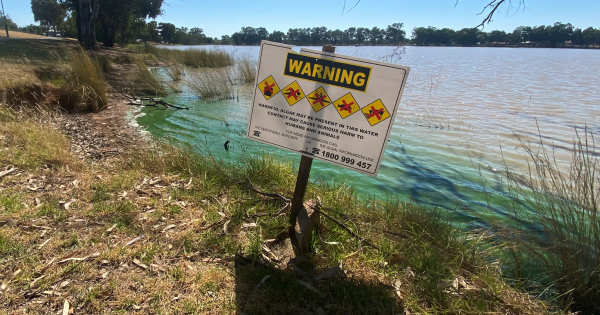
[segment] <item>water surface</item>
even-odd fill
[[[503,213],[502,198],[489,199],[489,193],[500,192],[505,166],[526,170],[524,151],[520,146],[518,137],[525,141],[537,141],[539,129],[546,144],[555,148],[559,163],[567,164],[576,129],[586,126],[596,133],[600,132],[600,54],[598,50],[504,48],[420,47],[406,47],[404,51],[395,47],[337,47],[336,53],[397,63],[412,67],[379,175],[371,177],[315,160],[310,179],[322,179],[335,182],[346,182],[354,187],[360,196],[375,195],[382,198],[391,196],[450,209],[455,215],[454,220],[477,226],[486,224],[476,218],[483,208],[490,208],[499,214]],[[234,159],[243,152],[259,152],[263,150],[298,161],[300,156],[244,139],[251,98],[251,87],[237,86],[238,99],[223,101],[201,101],[184,89],[184,93],[169,95],[167,101],[192,107],[191,111],[161,110],[146,107],[136,121],[156,137],[168,136],[180,141],[207,147],[221,158]],[[200,46],[205,49],[224,49],[258,59],[259,47],[226,46],[212,47]],[[230,141],[230,151],[224,151],[224,141]],[[393,56],[402,51],[400,61]],[[173,49],[188,49],[181,46]]]

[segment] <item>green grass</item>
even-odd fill
[[[225,161],[191,147],[177,147],[158,142],[129,150],[117,158],[73,170],[33,169],[21,176],[38,178],[42,172],[48,181],[66,178],[65,187],[55,185],[44,191],[44,197],[15,183],[20,200],[31,206],[16,213],[0,212],[0,252],[5,270],[23,270],[20,280],[12,282],[1,305],[8,313],[22,310],[24,295],[35,277],[48,276],[40,284],[40,292],[53,290],[54,281],[67,274],[71,283],[59,292],[71,301],[84,301],[81,313],[132,312],[134,306],[143,307],[143,312],[176,313],[184,312],[298,314],[323,311],[334,314],[460,313],[465,314],[500,313],[534,313],[555,312],[550,306],[534,301],[505,282],[486,238],[479,234],[469,235],[444,221],[445,212],[396,200],[358,199],[351,187],[318,182],[308,184],[307,198],[320,199],[325,212],[378,247],[372,247],[359,241],[333,222],[322,217],[319,233],[315,236],[311,252],[291,265],[285,258],[294,255],[290,247],[269,243],[288,228],[288,215],[274,215],[285,205],[281,200],[264,197],[249,189],[245,183],[250,180],[262,191],[292,195],[296,179],[293,163],[267,153],[244,155],[236,161]],[[58,264],[42,271],[47,262],[73,253],[77,258],[99,253],[86,261]],[[343,272],[320,281],[313,278],[333,266],[341,266]],[[282,262],[266,259],[266,246],[278,254]],[[39,312],[54,311],[54,304],[37,306]],[[205,258],[225,259],[232,258],[232,262],[205,262]],[[78,199],[68,208],[59,201]],[[42,198],[42,206],[35,208],[35,198]],[[15,116],[4,115],[4,121],[11,123]],[[67,184],[76,179],[80,181],[77,188]],[[36,152],[29,150],[22,153],[27,158]],[[256,228],[242,227],[248,223],[256,223]],[[58,134],[56,130],[47,129],[46,134]],[[38,247],[50,238],[44,249]]]
[[[600,164],[592,132],[586,128],[582,134],[576,133],[570,165],[566,168],[559,164],[554,156],[554,151],[550,151],[540,137],[538,143],[527,143],[521,139],[521,144],[528,156],[529,172],[522,174],[507,169],[507,185],[508,193],[513,202],[507,205],[509,217],[505,222],[498,222],[498,229],[508,242],[507,247],[513,258],[513,271],[516,279],[527,283],[531,280],[539,282],[557,295],[563,306],[571,305],[571,309],[587,314],[600,313]],[[534,279],[527,279],[537,274]]]

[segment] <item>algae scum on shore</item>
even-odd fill
[[[68,303],[75,313],[131,312],[136,313],[329,313],[333,314],[374,313],[499,313],[522,314],[563,313],[565,303],[581,301],[578,310],[592,304],[598,255],[594,256],[598,238],[595,216],[572,217],[572,222],[591,222],[583,228],[557,225],[577,234],[563,234],[565,257],[538,250],[557,245],[558,239],[538,243],[531,234],[512,240],[498,231],[513,231],[514,226],[503,226],[497,217],[476,219],[497,230],[478,230],[456,225],[457,213],[428,207],[436,202],[422,193],[442,191],[460,201],[473,200],[471,193],[455,190],[451,174],[443,175],[413,153],[409,137],[391,139],[389,146],[392,164],[402,165],[404,180],[398,180],[396,171],[382,174],[388,188],[357,181],[348,186],[334,174],[349,175],[318,163],[306,196],[321,201],[322,210],[369,243],[361,241],[332,221],[324,218],[311,254],[296,258],[287,235],[287,208],[284,200],[259,194],[256,190],[290,198],[296,180],[293,155],[244,142],[246,108],[250,94],[248,84],[252,66],[240,65],[224,51],[213,55],[227,63],[209,69],[166,57],[146,46],[135,46],[136,53],[117,48],[98,52],[109,60],[104,75],[108,83],[106,109],[95,115],[53,114],[11,102],[0,107],[0,274],[2,307],[7,313],[28,310],[33,313],[58,312]],[[169,93],[162,101],[192,107],[191,111],[145,107],[137,121],[157,138],[174,136],[176,143],[136,139],[133,133],[121,132],[128,106],[118,91],[129,86],[129,92],[142,96],[139,82],[151,81],[138,60],[161,67],[153,72],[162,89],[184,93]],[[562,202],[563,215],[597,212],[597,204],[578,201],[573,195],[597,201],[597,194],[570,193],[566,185],[556,199],[526,199],[531,193],[512,188],[538,214],[545,210],[532,206]],[[17,68],[34,82],[17,82],[17,75],[5,82],[25,86],[29,84],[60,86],[55,76],[40,76],[36,69],[52,69],[57,65],[50,59],[30,64],[4,59],[5,64]],[[199,101],[185,78],[196,71],[201,92],[218,76],[231,88]],[[414,202],[403,197],[383,200],[368,196],[367,190],[395,194],[409,179],[422,184],[408,184]],[[545,292],[544,299],[572,291],[567,297],[544,302],[522,291],[540,292],[551,284],[557,285]],[[575,160],[582,170],[595,170],[595,156],[582,154]],[[567,264],[573,272],[568,283],[557,281],[565,276],[549,272]],[[525,281],[531,270],[542,270],[538,288]],[[520,249],[552,258],[546,266]],[[547,186],[536,194],[548,197],[561,186]],[[546,211],[541,228],[556,223]],[[597,186],[597,176],[586,179],[592,193]],[[403,134],[423,129],[408,125],[399,128]],[[537,219],[529,211],[514,218]],[[474,219],[470,214],[458,217],[458,222]],[[524,181],[515,172],[513,186]],[[51,99],[46,99],[46,108],[58,105]],[[231,150],[224,151],[223,142],[230,141]],[[589,143],[576,152],[586,153]],[[430,113],[431,127],[437,119]],[[173,66],[169,76],[165,65]]]

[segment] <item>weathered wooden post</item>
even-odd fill
[[[318,213],[313,210],[317,205],[315,200],[308,200],[305,206],[304,199],[312,165],[313,158],[302,155],[301,158],[296,184],[291,207],[289,223],[290,225],[290,234],[294,232],[299,248],[299,252],[309,252],[313,233],[318,227],[320,219]],[[331,53],[335,53],[335,46],[323,45],[322,51]]]

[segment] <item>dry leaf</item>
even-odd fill
[[[310,290],[320,295],[321,294],[319,290],[311,284],[307,282],[301,280],[297,280],[298,282]]]
[[[280,261],[279,257],[272,252],[267,246],[263,245],[262,249],[270,255],[271,255],[274,260],[279,261]]]
[[[338,274],[342,269],[338,266],[334,266],[326,270],[326,271],[314,278],[316,280],[320,280],[326,278],[331,278]]]
[[[69,313],[70,306],[68,301],[66,298],[64,301],[63,312],[62,310],[62,315],[68,315]]]
[[[172,225],[169,225],[162,230],[162,232],[164,232],[168,230],[176,227],[176,225],[174,224],[170,224]]]
[[[141,239],[142,239],[143,235],[141,235],[131,240],[127,243],[126,242],[125,247],[130,245],[136,242]]]
[[[231,220],[227,220],[229,221],[226,221],[223,227],[223,230],[224,234],[228,234],[228,224],[229,224]]]
[[[75,199],[71,199],[70,201],[65,203],[64,205],[64,209],[68,211],[70,207],[70,205],[74,202],[78,200]]]
[[[117,226],[117,224],[113,224],[110,228],[107,229],[108,234],[109,233],[113,231]]]
[[[244,224],[240,227],[243,229],[245,229],[257,227],[257,224],[255,223],[246,223],[248,224]]]
[[[133,262],[134,264],[143,269],[147,269],[148,267],[140,261],[138,259],[134,259]]]
[[[67,286],[70,282],[69,280],[65,280],[67,281],[63,281],[60,285],[59,288],[63,288]]]
[[[41,280],[47,276],[45,275],[43,275],[38,278],[34,279],[35,280],[30,283],[30,288],[32,289],[37,287],[37,283]]]
[[[411,270],[411,267],[407,267],[405,271],[405,277],[406,277],[410,279],[410,278],[414,278],[415,277],[415,273]]]
[[[263,278],[260,282],[256,287],[257,288],[259,288],[261,285],[265,283],[265,281],[271,277],[272,276],[268,275],[264,277]]]
[[[134,304],[132,307],[134,310],[139,310],[143,308],[139,306]]]
[[[52,238],[50,238],[48,239],[41,244],[38,249],[40,250],[48,243],[49,243]]]

